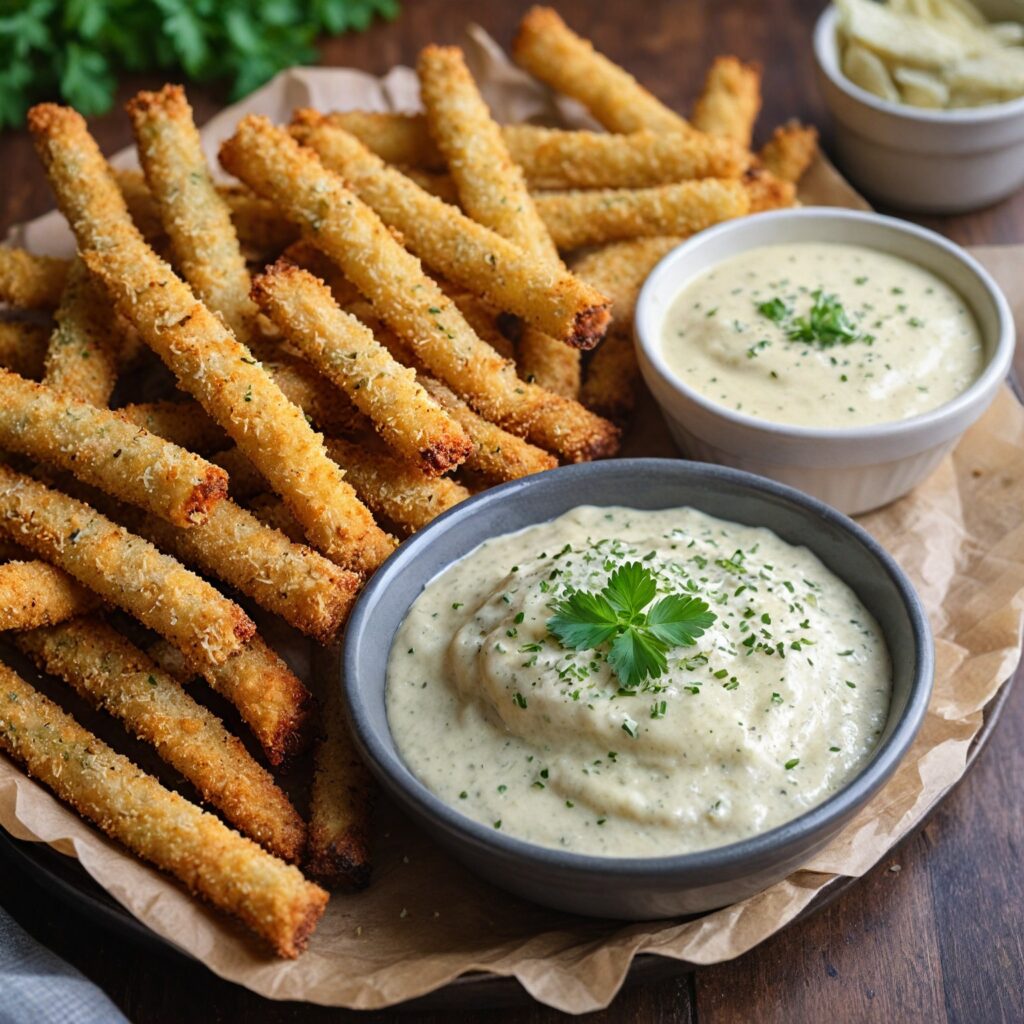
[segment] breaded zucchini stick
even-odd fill
[[[531,189],[636,188],[706,177],[738,177],[749,164],[749,154],[735,142],[693,131],[664,133],[642,128],[625,135],[593,131],[550,128],[524,124],[501,126],[502,137],[514,162],[520,166]],[[353,111],[328,114],[328,122],[355,135],[364,145],[387,162],[421,170],[441,168],[445,163],[430,136],[425,116]]]
[[[94,609],[98,603],[96,595],[79,584],[65,572],[43,561],[12,561],[0,564],[0,631],[33,629],[37,627],[53,625]]]
[[[293,627],[323,643],[330,640],[344,621],[362,584],[361,576],[339,567],[304,544],[296,544],[277,531],[266,527],[250,512],[228,499],[218,504],[205,524],[189,529],[181,529],[149,515],[130,516],[125,522],[136,532],[189,565],[193,565],[235,587],[264,608],[279,615]]]
[[[544,194],[536,197],[537,208],[556,244],[562,250],[626,239],[667,234],[689,235],[727,219],[742,216],[750,211],[750,198],[742,180],[709,178],[643,189],[599,190]]]
[[[227,475],[222,469],[107,410],[20,377],[8,371],[0,369],[0,447],[58,466],[84,482],[182,527],[201,524],[227,492]]]
[[[471,217],[513,242],[532,257],[559,270],[565,270],[549,234],[536,209],[522,173],[510,155],[503,138],[457,47],[429,46],[422,51],[418,63],[420,86],[429,126],[455,182],[462,207]],[[574,398],[578,392],[580,377],[580,353],[532,325],[527,325],[519,344],[519,373],[524,379],[534,381],[555,393]]]
[[[344,271],[346,276],[372,301],[376,312],[397,334],[408,340],[417,358],[470,402],[483,415],[574,461],[608,456],[618,449],[618,434],[614,427],[570,401],[518,380],[513,366],[480,340],[444,292],[424,273],[418,260],[397,242],[375,214],[346,189],[340,179],[323,168],[315,154],[299,146],[289,135],[261,118],[249,117],[239,123],[235,136],[222,147],[222,162],[257,191],[274,200]]]
[[[818,151],[818,133],[814,127],[802,125],[799,121],[790,121],[774,130],[771,138],[760,151],[759,156],[762,165],[778,179],[794,183],[798,182],[813,161]]]
[[[559,266],[542,262],[420,187],[401,172],[388,166],[354,137],[312,110],[296,111],[292,131],[299,140],[317,152],[325,166],[341,175],[354,191],[387,224],[401,233],[406,245],[428,265],[455,284],[485,298],[494,308],[515,314],[550,335],[578,348],[592,348],[603,335],[610,317],[606,298],[583,284]]]
[[[33,322],[15,321],[0,321],[0,367],[14,372],[25,378],[37,380],[42,376],[48,341],[48,332],[46,328]]]
[[[0,246],[0,301],[21,309],[49,309],[57,306],[63,293],[71,261],[63,259],[32,254],[23,249],[9,246]]]
[[[171,791],[90,733],[6,666],[0,665],[0,746],[62,800],[144,860],[177,877],[190,890],[218,908],[236,916],[268,942],[279,956],[295,957],[302,951],[327,903],[329,894],[304,878],[299,870],[265,852],[256,843],[239,835],[213,816]]]
[[[473,442],[474,450],[466,460],[466,467],[494,482],[505,482],[557,467],[557,460],[547,452],[510,433],[480,416],[441,382],[431,377],[421,376],[420,380],[431,395],[460,422]]]
[[[373,511],[410,532],[421,528],[442,513],[470,496],[468,491],[453,480],[443,477],[431,478],[423,474],[416,466],[388,454],[370,451],[361,446],[342,439],[327,439],[328,454],[345,470],[346,476],[362,499]]]
[[[217,184],[215,188],[218,195],[227,206],[244,256],[255,261],[277,254],[296,239],[298,233],[296,227],[279,215],[270,203],[256,196],[244,186]],[[114,174],[134,222],[146,240],[160,253],[169,246],[159,211],[142,171],[114,169]]]
[[[264,367],[285,396],[300,409],[315,429],[325,434],[333,435],[346,434],[373,429],[370,422],[351,402],[346,395],[317,372],[307,362],[281,354],[276,359],[264,361]]]
[[[435,141],[423,114],[384,113],[353,110],[333,112],[327,115],[330,122],[357,137],[369,149],[390,164],[434,172],[444,171],[448,164]]]
[[[113,311],[106,295],[96,284],[82,262],[76,258],[71,265],[63,295],[55,315],[56,325],[51,336],[46,357],[43,381],[49,387],[97,406],[106,406],[116,382],[121,356],[121,340]]]
[[[230,445],[230,439],[218,424],[209,417],[198,403],[191,401],[163,401],[128,404],[116,410],[118,416],[155,435],[191,451],[201,453],[215,452]]]
[[[624,135],[587,131],[570,131],[526,125],[507,125],[502,131],[513,160],[522,167],[532,189],[637,188],[708,177],[725,178],[738,177],[749,163],[749,157],[743,148],[730,140],[697,133],[661,133],[643,130]]]
[[[686,120],[668,108],[637,82],[632,75],[596,51],[591,43],[572,32],[553,9],[539,6],[530,9],[521,21],[511,51],[516,63],[556,90],[581,102],[600,123],[611,132],[630,132],[646,129],[662,132],[691,130]]]
[[[315,546],[340,565],[359,571],[371,571],[390,553],[395,543],[376,524],[324,451],[322,440],[308,424],[301,410],[289,401],[251,354],[148,247],[129,218],[123,199],[81,117],[69,109],[45,103],[31,109],[28,122],[62,210],[75,231],[87,265],[103,281],[119,309],[178,378],[182,387],[193,395],[255,463],[277,493],[285,499]]]
[[[205,159],[191,109],[181,85],[166,85],[158,92],[139,92],[127,106],[148,188],[157,206],[178,268],[207,308],[221,315],[239,340],[248,340],[256,310],[249,297],[250,279],[227,204],[217,192]]]
[[[587,406],[616,422],[626,421],[634,408],[639,375],[633,340],[633,321],[636,302],[641,287],[655,265],[684,239],[670,236],[639,239],[611,244],[586,254],[573,265],[576,272],[612,296],[616,313],[610,332],[589,363],[581,397]]]
[[[301,540],[302,534],[301,528],[281,499],[271,493],[262,493],[256,495],[248,502],[248,506],[257,519],[267,527],[275,530],[296,541]]]
[[[311,795],[307,856],[304,866],[308,873],[332,888],[344,883],[361,890],[369,884],[371,871],[370,818],[375,795],[375,786],[369,772],[356,752],[346,718],[340,688],[334,681],[338,660],[337,649],[321,651],[315,656],[328,664],[322,667],[331,681],[324,717],[324,737],[317,747]]]
[[[338,386],[371,421],[385,442],[401,455],[417,464],[426,473],[439,476],[462,463],[471,446],[461,427],[436,404],[416,381],[414,372],[396,361],[365,324],[339,308],[326,285],[306,270],[280,259],[254,281],[253,294],[261,309],[322,375]]]
[[[202,799],[220,810],[230,824],[288,863],[298,863],[305,845],[306,831],[304,822],[266,769],[261,767],[215,715],[194,700],[173,677],[164,672],[128,640],[97,617],[84,616],[51,628],[35,629],[18,636],[15,645],[32,658],[40,670],[63,679],[83,698],[120,720],[135,737],[153,746],[161,758],[193,784]]]
[[[701,93],[695,105],[692,118],[694,127],[712,136],[730,139],[749,151],[752,139],[754,126],[761,107],[761,67],[756,64],[745,64],[735,56],[720,56],[715,59],[706,75]]]
[[[76,580],[190,653],[195,660],[218,665],[237,653],[256,630],[252,621],[239,607],[172,558],[79,501],[0,464],[0,533],[71,575]]]
[[[214,689],[234,705],[262,748],[269,763],[275,767],[305,748],[309,740],[313,699],[309,691],[273,649],[257,634],[242,649],[238,655],[219,665],[197,660],[172,644],[158,645],[149,648],[148,653],[163,669],[182,682],[200,675]]]

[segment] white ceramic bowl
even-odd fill
[[[1024,98],[987,106],[949,110],[928,110],[882,100],[851,82],[840,69],[836,9],[829,5],[817,20],[813,43],[820,87],[835,122],[834,143],[841,167],[854,184],[873,197],[902,209],[940,213],[965,212],[1003,199],[1024,184]]]
[[[1005,297],[986,270],[964,250],[935,233],[903,221],[867,212],[811,207],[760,214],[724,223],[691,238],[664,257],[648,278],[639,295],[635,319],[637,353],[643,377],[662,410],[675,441],[691,457],[748,470],[794,486],[851,515],[870,510],[900,498],[929,474],[991,403],[1009,370],[1015,343],[1014,321]],[[687,385],[669,368],[662,354],[662,328],[666,313],[683,286],[701,272],[738,253],[771,244],[822,241],[866,246],[909,260],[939,276],[962,296],[975,315],[986,350],[986,365],[980,376],[966,391],[934,410],[902,420],[852,428],[814,428],[769,422],[723,407]]]

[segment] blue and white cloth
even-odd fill
[[[128,1024],[127,1020],[102,990],[69,964],[34,940],[0,906],[0,1024]]]

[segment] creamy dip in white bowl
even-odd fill
[[[637,305],[635,325],[639,365],[677,443],[687,455],[755,472],[797,487],[853,515],[900,498],[922,480],[989,406],[1009,370],[1016,336],[1007,300],[984,268],[961,248],[927,229],[874,213],[813,207],[767,213],[725,223],[688,239],[661,261],[644,284]],[[702,301],[704,316],[722,302],[697,296],[708,274],[760,251],[771,262],[771,247],[777,247],[779,269],[759,285],[756,303],[750,294],[727,295],[746,311],[742,327],[704,343],[705,365],[689,363],[665,341],[680,299],[692,288],[690,303]],[[816,290],[841,309],[853,337],[847,344],[795,343],[784,336],[812,318]],[[819,268],[804,280],[821,283],[795,288],[785,267],[785,253],[810,252]],[[857,295],[873,278],[888,282],[889,294],[866,302]],[[901,338],[912,337],[917,354],[901,359],[875,357],[874,352],[897,352]],[[712,365],[731,367],[730,391],[714,390]],[[838,279],[822,253],[846,256]],[[879,254],[861,273],[852,273],[853,260]],[[912,276],[919,291],[913,309],[906,293]],[[844,398],[851,384],[863,390],[860,398]],[[824,319],[835,321],[835,308],[828,308]],[[743,380],[751,381],[750,395],[743,394]],[[757,390],[762,406],[750,407]],[[759,310],[764,303],[778,322]],[[934,357],[946,345],[941,361]]]

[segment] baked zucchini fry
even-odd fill
[[[274,359],[262,362],[264,367],[285,396],[300,409],[316,430],[329,435],[347,434],[373,429],[371,423],[351,402],[347,396],[303,360],[289,357],[282,353]]]
[[[67,470],[84,482],[180,526],[187,527],[203,523],[217,503],[227,494],[227,474],[219,467],[131,423],[116,414],[0,369],[0,447]]]
[[[301,410],[290,402],[250,353],[146,244],[131,221],[121,195],[96,144],[77,112],[45,103],[30,110],[29,123],[60,207],[75,231],[85,262],[113,296],[116,306],[178,378],[183,389],[190,392],[251,458],[275,490],[286,499],[314,546],[342,566],[365,572],[377,567],[395,544],[375,523],[324,451],[322,440],[308,424]]]
[[[43,561],[12,561],[0,564],[0,631],[33,629],[37,627],[53,625],[93,610],[98,604],[97,596],[79,584],[65,572]]]
[[[301,540],[302,534],[301,528],[281,499],[272,493],[256,494],[248,503],[248,506],[257,519],[267,527],[275,530],[296,541]]]
[[[228,499],[218,504],[205,524],[186,530],[171,525],[153,516],[127,514],[126,525],[178,559],[226,582],[303,633],[324,643],[333,637],[347,616],[363,580],[359,575],[339,567],[309,547],[291,542],[284,534],[265,526],[250,512]]]
[[[729,139],[717,138],[697,131],[665,133],[642,128],[627,134],[540,127],[526,124],[503,125],[500,129],[506,146],[532,189],[637,188],[703,177],[737,178],[750,163],[746,149]],[[410,168],[410,173],[421,185],[425,180],[411,174],[412,168],[423,174],[443,168],[444,160],[431,137],[424,115],[352,111],[327,114],[327,121],[357,137],[365,146],[387,162]]]
[[[432,478],[425,475],[414,465],[385,453],[375,452],[343,439],[327,439],[327,451],[341,467],[361,498],[373,511],[410,532],[420,529],[442,513],[470,496],[468,491],[455,481],[444,477]]]
[[[35,629],[19,635],[14,642],[42,671],[63,679],[83,698],[120,720],[135,737],[153,746],[161,759],[190,781],[204,801],[216,807],[233,826],[285,861],[297,864],[305,846],[306,826],[268,771],[260,766],[214,714],[195,701],[174,678],[160,669],[142,651],[100,619],[88,615],[47,629]]]
[[[333,683],[329,686],[324,718],[324,737],[317,746],[311,795],[307,854],[304,866],[308,873],[332,888],[344,883],[361,890],[369,884],[371,871],[370,817],[375,794],[372,777],[355,750],[342,701],[340,687]],[[333,678],[336,674],[338,655],[336,648],[317,652],[314,657],[330,664],[323,665],[324,673]]]
[[[20,309],[51,309],[57,306],[63,292],[71,261],[63,259],[32,254],[23,249],[9,246],[0,246],[0,301]]]
[[[465,466],[493,482],[505,482],[557,467],[557,459],[546,451],[501,428],[480,416],[446,386],[434,378],[421,376],[421,382],[430,394],[455,418],[460,422],[474,444],[474,450],[467,459]]]
[[[237,447],[231,447],[215,454],[212,458],[214,462],[224,468],[229,475],[229,493],[234,501],[246,502],[256,495],[264,493],[267,489],[267,483],[255,467]]]
[[[172,644],[155,644],[147,652],[163,669],[182,682],[200,675],[216,691],[234,705],[262,748],[269,763],[277,767],[288,758],[301,752],[308,745],[313,702],[310,692],[266,642],[256,633],[237,655],[220,665],[197,660]]]
[[[0,321],[0,367],[12,371],[25,378],[37,380],[42,376],[47,349],[49,333],[46,328],[38,324],[22,321]]]
[[[83,263],[77,259],[72,263],[62,297],[55,315],[56,325],[51,336],[46,356],[43,384],[96,406],[106,406],[116,383],[122,347],[116,320],[108,298],[92,279]]]
[[[390,164],[436,172],[445,171],[447,164],[432,135],[425,117],[421,114],[383,113],[355,110],[333,112],[326,116],[332,124],[347,131],[362,141],[365,146]]]
[[[288,865],[157,781],[90,733],[6,666],[0,664],[0,747],[82,816],[144,860],[175,876],[193,893],[203,897],[219,909],[235,915],[270,944],[280,957],[295,957],[303,950],[328,900],[328,893],[306,879],[296,867]]]
[[[646,238],[610,244],[584,255],[573,265],[577,274],[612,296],[616,316],[609,334],[589,362],[580,399],[590,408],[615,422],[621,423],[628,419],[634,408],[639,375],[633,340],[633,319],[639,290],[655,265],[684,239],[669,236]]]
[[[603,335],[610,317],[606,298],[583,284],[558,265],[543,262],[426,191],[401,172],[387,165],[353,136],[331,125],[323,115],[309,110],[297,110],[291,131],[301,142],[315,150],[326,167],[342,176],[363,202],[372,207],[384,222],[401,233],[405,244],[427,264],[451,282],[483,297],[494,308],[515,314],[552,336],[582,349],[593,347]]]
[[[248,341],[256,311],[249,297],[250,279],[227,204],[217,191],[207,165],[189,103],[181,86],[167,84],[158,92],[139,92],[127,105],[141,162],[151,196],[155,200],[177,266],[200,300],[211,310],[221,315],[239,340]]]
[[[254,262],[279,253],[297,238],[297,229],[277,212],[271,204],[256,196],[244,186],[216,184],[216,192],[228,208],[244,256]],[[167,247],[168,242],[156,203],[141,171],[114,169],[114,175],[134,222],[146,240],[161,254]]]
[[[708,177],[737,178],[750,162],[744,149],[730,140],[697,133],[661,133],[645,130],[623,135],[590,131],[570,131],[526,125],[507,125],[502,131],[512,159],[522,167],[531,189],[638,188]]]
[[[802,125],[799,121],[790,121],[774,130],[771,138],[760,151],[759,156],[762,165],[778,179],[794,183],[798,182],[813,161],[818,151],[818,133],[814,127]]]
[[[87,505],[0,464],[0,532],[58,568],[188,652],[198,662],[219,664],[236,654],[255,631],[255,625],[240,608],[199,577],[143,539],[130,533]]]
[[[347,278],[373,303],[375,311],[395,333],[408,340],[416,357],[466,399],[483,415],[575,462],[611,455],[618,449],[618,433],[614,426],[587,412],[580,405],[518,380],[513,365],[480,340],[439,286],[424,273],[418,260],[398,243],[376,215],[347,190],[340,179],[325,169],[312,151],[300,147],[288,134],[261,118],[249,117],[240,122],[235,135],[222,147],[222,162],[255,190],[274,200],[343,270]]]
[[[731,140],[748,150],[751,145],[754,126],[761,107],[761,67],[756,64],[745,64],[735,56],[720,56],[715,59],[706,75],[701,93],[695,105],[692,119],[694,127],[710,135]]]
[[[556,90],[581,102],[600,123],[611,132],[630,132],[646,129],[663,132],[692,130],[686,120],[668,108],[642,86],[626,71],[595,50],[591,43],[572,32],[552,8],[533,6],[522,19],[511,51],[516,63]]]
[[[327,286],[311,273],[281,259],[254,281],[253,295],[262,310],[320,373],[348,395],[354,405],[372,421],[376,430],[390,447],[432,476],[443,474],[462,463],[471,446],[461,427],[432,400],[415,380],[415,372],[397,362],[366,325],[339,308]]]
[[[421,51],[417,69],[428,124],[456,184],[461,206],[471,217],[514,243],[535,259],[564,272],[565,268],[546,228],[535,207],[522,172],[510,155],[498,125],[494,122],[458,48],[430,46]],[[520,341],[518,367],[520,375],[560,395],[574,398],[578,392],[580,376],[580,353],[528,323]]]
[[[217,423],[210,418],[199,404],[193,401],[163,401],[129,404],[116,410],[118,416],[153,434],[190,451],[201,453],[215,452],[230,445],[230,439]]]
[[[688,235],[725,220],[750,213],[751,199],[742,180],[708,178],[643,189],[599,190],[544,194],[535,197],[537,208],[557,246],[562,250],[632,238],[671,234]]]

